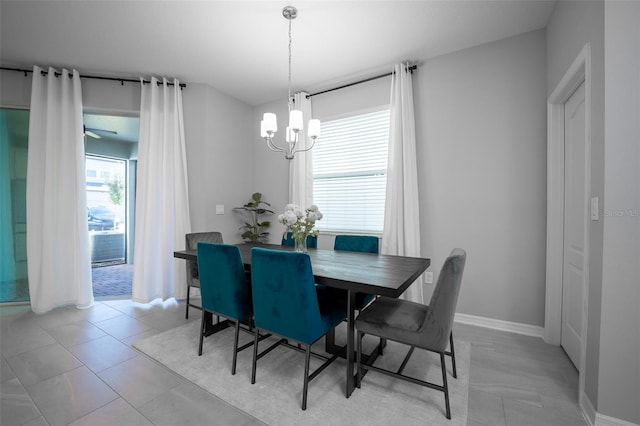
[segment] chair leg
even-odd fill
[[[236,374],[236,368],[238,349],[238,345],[240,326],[240,321],[236,320],[235,328],[234,343],[232,365],[231,374],[234,375]]]
[[[187,289],[186,304],[186,310],[185,319],[188,319],[189,317],[189,312],[190,294],[190,287],[191,286],[187,285]]]
[[[201,356],[202,354],[203,346],[203,342],[205,331],[206,326],[205,321],[205,312],[203,309],[202,314],[201,325],[200,329],[199,346],[198,355]]]
[[[305,364],[305,372],[303,388],[302,410],[306,410],[307,402],[307,397],[309,378],[310,354],[311,356],[311,345],[307,345],[306,349]]]
[[[356,380],[356,387],[361,389],[361,385],[362,371],[361,366],[362,344],[362,340],[364,336],[363,332],[358,331],[357,341],[356,364],[356,373],[357,371]]]
[[[441,366],[443,379],[443,385],[445,397],[446,413],[446,418],[451,419],[449,396],[447,380],[447,376],[445,360],[445,353],[440,353]]]
[[[256,378],[256,369],[257,363],[258,349],[259,335],[259,331],[257,327],[256,327],[254,331],[254,339],[253,352],[252,369],[251,384],[255,384]]]
[[[451,331],[450,336],[450,350],[451,354],[452,364],[453,377],[457,379],[457,373],[455,355],[453,337]]]

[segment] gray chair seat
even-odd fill
[[[372,334],[387,339],[397,341],[401,341],[412,346],[424,347],[422,346],[433,347],[433,342],[424,342],[423,336],[424,326],[434,325],[433,321],[424,321],[430,312],[429,307],[423,304],[413,302],[399,299],[384,297],[379,297],[373,305],[369,309],[365,309],[358,317],[356,321],[356,327],[361,331],[368,334]]]

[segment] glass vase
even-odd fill
[[[304,236],[298,236],[294,237],[295,245],[295,250],[298,252],[302,252],[306,253],[307,251],[307,240],[306,236],[302,235]]]

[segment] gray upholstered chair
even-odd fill
[[[453,369],[453,378],[457,377],[452,329],[458,296],[466,259],[466,252],[461,249],[454,249],[446,260],[442,268],[429,305],[394,298],[380,297],[363,310],[356,320],[357,337],[357,385],[361,385],[362,369],[373,370],[417,384],[441,391],[445,394],[446,418],[451,419],[445,360],[445,355],[451,356]],[[394,372],[375,366],[364,365],[361,360],[363,334],[369,334],[408,345],[410,349],[398,370]],[[401,374],[415,348],[436,352],[440,355],[443,384],[439,385]],[[450,351],[446,351],[448,345],[450,345]]]
[[[201,306],[190,303],[190,291],[191,287],[200,288],[198,265],[196,261],[187,261],[186,264],[187,291],[186,304],[186,311],[185,318],[189,318],[189,306],[201,310],[203,310]],[[185,235],[185,250],[197,250],[197,242],[223,243],[223,238],[220,232],[212,231],[208,232],[190,233]]]

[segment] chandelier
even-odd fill
[[[311,149],[320,135],[320,120],[314,119],[310,119],[308,123],[307,133],[312,142],[309,147],[305,147],[306,143],[303,130],[303,114],[301,110],[293,109],[293,102],[291,96],[291,48],[292,44],[291,27],[291,21],[297,17],[297,9],[292,6],[285,6],[282,11],[283,16],[289,21],[289,29],[288,34],[289,38],[288,55],[288,100],[289,124],[286,128],[285,133],[285,146],[280,146],[276,145],[273,139],[277,129],[277,118],[275,113],[265,113],[261,122],[260,132],[261,136],[266,140],[267,145],[272,151],[285,153],[285,158],[289,160],[294,158],[295,153],[307,151]]]

